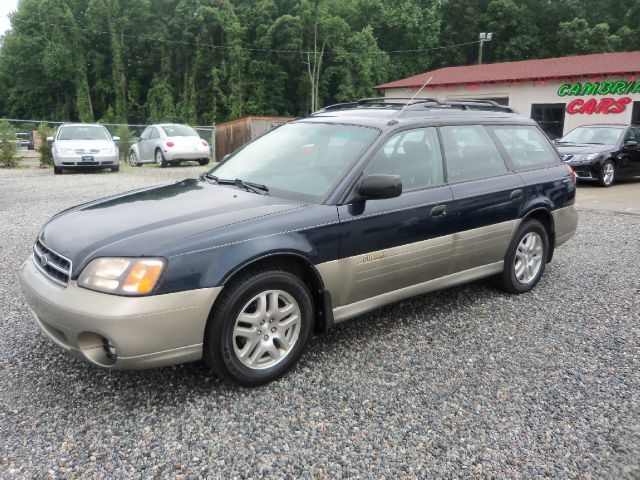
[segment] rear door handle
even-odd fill
[[[440,206],[433,207],[431,210],[430,215],[433,217],[442,217],[446,215],[446,205],[438,205]]]
[[[512,192],[510,196],[510,197],[513,201],[521,199],[523,195],[523,191],[520,189],[518,189],[513,191]]]

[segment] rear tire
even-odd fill
[[[155,157],[156,163],[160,168],[166,168],[167,166],[167,162],[161,150],[157,149],[155,153]]]
[[[544,272],[548,257],[549,247],[549,240],[548,233],[542,223],[534,219],[530,219],[521,224],[513,238],[504,260],[504,269],[499,278],[499,285],[504,291],[515,294],[526,293],[536,286]]]
[[[312,335],[314,320],[313,302],[308,287],[296,276],[277,267],[245,274],[225,286],[210,313],[204,336],[203,361],[220,377],[228,381],[242,386],[251,387],[265,384],[282,376],[296,363],[303,353]]]
[[[201,166],[203,166],[209,164],[209,159],[205,158],[203,159],[201,159],[198,161]]]
[[[63,173],[63,169],[61,167],[55,166],[54,167],[54,174],[58,175]]]
[[[602,187],[610,187],[614,183],[616,175],[616,170],[615,165],[610,159],[604,162],[598,176],[598,184]]]

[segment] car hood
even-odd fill
[[[587,144],[556,144],[557,150],[563,155],[571,155],[584,154],[601,153],[606,152],[615,149],[615,146],[609,145]]]
[[[228,227],[259,218],[281,214],[305,205],[299,203],[248,192],[232,187],[215,185],[203,180],[189,179],[177,183],[135,191],[91,202],[68,209],[53,217],[43,228],[40,237],[47,247],[70,259],[73,264],[72,276],[81,270],[88,261],[99,256],[163,256],[169,246],[187,242],[189,238],[209,231],[213,235]]]
[[[63,148],[80,149],[84,150],[87,149],[91,149],[114,148],[114,142],[110,140],[55,140],[55,146],[59,148]]]

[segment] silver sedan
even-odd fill
[[[202,139],[194,129],[186,125],[174,124],[156,124],[146,128],[130,149],[128,158],[131,166],[140,166],[144,163],[155,163],[162,168],[170,164],[175,165],[183,161],[198,161],[201,166],[209,163],[211,159],[211,152],[208,142]]]

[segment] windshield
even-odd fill
[[[171,137],[193,137],[193,136],[197,137],[199,136],[195,130],[190,127],[183,125],[167,125],[165,126],[159,127],[165,132],[166,136]]]
[[[599,144],[612,145],[617,144],[624,130],[624,127],[578,127],[559,140],[560,143],[572,143],[595,144]]]
[[[299,122],[284,125],[270,132],[244,147],[207,174],[222,179],[237,179],[266,186],[272,195],[314,202],[320,202],[341,178],[345,172],[360,156],[365,149],[380,134],[377,129],[359,126],[304,122]]]
[[[78,126],[70,126],[68,127],[62,127],[59,132],[58,136],[58,140],[112,140],[107,130],[102,127]]]

